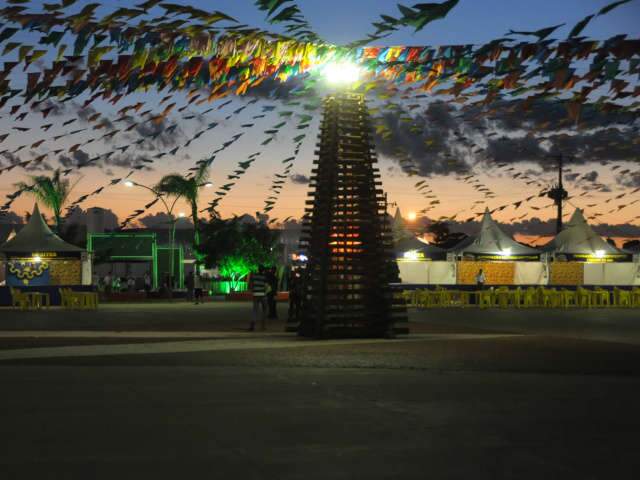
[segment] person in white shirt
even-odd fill
[[[476,283],[478,287],[483,288],[484,285],[486,281],[486,277],[482,269],[480,269],[475,279],[476,279]]]

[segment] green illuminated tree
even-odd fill
[[[165,175],[156,186],[154,189],[170,197],[185,199],[189,204],[191,211],[191,217],[194,227],[194,235],[193,239],[194,253],[198,261],[202,261],[204,257],[200,252],[200,228],[198,214],[198,200],[200,188],[208,184],[209,168],[203,164],[194,174],[185,176],[178,174],[173,174]]]
[[[68,199],[71,192],[80,179],[72,183],[70,180],[61,178],[61,172],[58,168],[50,177],[42,175],[30,177],[30,182],[19,182],[15,184],[16,188],[23,189],[34,197],[45,206],[51,209],[53,213],[56,233],[60,233],[62,221],[62,210]]]
[[[206,258],[206,264],[211,267],[217,266],[222,277],[230,281],[231,291],[237,291],[240,282],[244,280],[251,272],[255,272],[261,266],[271,266],[275,264],[278,255],[277,246],[278,234],[263,224],[250,224],[242,223],[238,218],[226,219],[214,218],[203,228],[203,240],[201,248]]]

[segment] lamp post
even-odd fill
[[[153,188],[143,184],[129,180],[124,185],[130,188],[137,187],[143,188],[151,192],[161,201],[165,208],[169,217],[171,226],[170,235],[170,272],[169,291],[170,299],[172,296],[172,292],[174,284],[174,280],[175,270],[174,265],[175,261],[174,257],[175,239],[175,234],[176,218],[173,213],[176,204],[179,197],[176,197],[172,203],[170,204],[166,201],[162,193]]]

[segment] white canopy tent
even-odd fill
[[[577,208],[571,218],[564,228],[553,240],[543,247],[543,250],[553,254],[556,258],[563,255],[568,260],[602,261],[625,260],[630,260],[630,254],[612,245],[606,241],[595,232],[587,222],[581,210]]]
[[[536,249],[519,243],[502,231],[502,230],[492,217],[488,209],[486,209],[482,220],[480,231],[478,235],[464,240],[450,250],[460,256],[471,256],[476,259],[497,260],[539,260],[540,252]]]

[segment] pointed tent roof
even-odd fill
[[[488,209],[485,210],[478,236],[467,238],[451,249],[453,251],[460,254],[483,255],[496,255],[500,256],[505,254],[505,252],[509,252],[508,256],[537,255],[541,254],[538,250],[519,243],[502,231],[498,224],[493,219]]]
[[[0,246],[0,252],[22,253],[43,252],[82,252],[83,249],[67,243],[50,230],[41,215],[37,203],[28,223],[11,239]]]
[[[408,228],[407,230],[406,224],[401,214],[399,206],[394,214],[392,226],[394,238],[397,242],[398,241],[408,238],[412,238],[414,236]]]
[[[576,208],[570,220],[562,231],[550,242],[543,247],[543,250],[560,254],[579,255],[596,255],[596,251],[600,251],[607,255],[618,255],[626,253],[607,242],[595,232],[587,222],[581,210]]]

